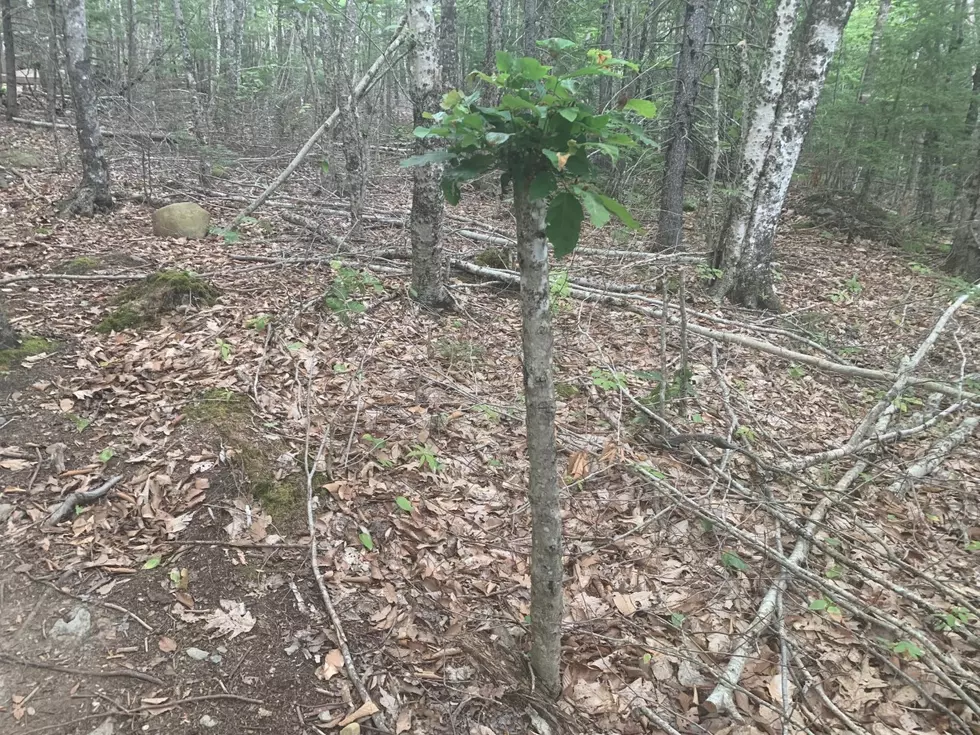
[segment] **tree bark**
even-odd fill
[[[502,49],[502,12],[503,0],[487,0],[487,40],[485,53],[484,72],[488,75],[493,75],[496,70],[496,53]],[[498,102],[499,95],[496,88],[488,88],[484,94],[484,100],[488,106],[495,106]]]
[[[358,105],[359,101],[353,95],[353,58],[352,41],[357,35],[357,9],[356,0],[347,0],[337,53],[340,61],[340,68],[337,83],[342,89],[338,90],[338,98],[347,100],[341,107],[340,129],[346,169],[343,184],[350,205],[352,225],[356,230],[359,226],[363,214],[366,185],[366,143],[362,128]]]
[[[538,40],[550,37],[552,29],[552,13],[551,0],[523,0],[524,14],[524,24],[522,44],[522,50],[525,56],[537,57],[542,55],[542,50],[537,47]]]
[[[448,90],[461,87],[461,70],[458,37],[456,0],[441,0],[441,14],[439,28],[439,39],[440,61],[443,87]]]
[[[708,33],[708,0],[689,0],[686,5],[683,37],[679,55],[665,160],[664,182],[660,206],[658,245],[661,249],[674,249],[683,247],[683,209],[684,185],[690,141],[703,64],[704,49]]]
[[[204,109],[201,99],[194,70],[194,63],[189,43],[186,25],[183,16],[181,0],[173,0],[173,7],[175,27],[180,46],[187,89],[191,97],[193,121],[193,134],[198,145],[198,173],[201,185],[206,189],[210,187],[211,173],[211,167],[209,159],[208,142]]]
[[[615,34],[615,0],[605,0],[602,11],[601,23],[600,48],[612,52]],[[613,78],[609,76],[599,76],[599,92],[598,109],[602,110],[610,103],[613,93]]]
[[[2,28],[3,52],[6,90],[5,101],[5,116],[7,120],[12,120],[18,113],[16,74],[16,59],[12,12],[12,0],[0,0],[0,28]]]
[[[65,49],[67,60],[67,68],[74,103],[82,169],[82,182],[65,208],[67,212],[90,217],[96,212],[111,210],[113,203],[110,188],[110,174],[103,146],[101,129],[97,113],[97,99],[91,74],[91,63],[89,55],[87,24],[84,0],[65,0],[64,6]]]
[[[855,0],[814,0],[804,22],[803,37],[796,51],[792,70],[784,81],[785,59],[792,31],[795,0],[782,0],[777,11],[777,20],[771,40],[771,56],[783,55],[783,62],[769,58],[761,85],[762,91],[745,144],[741,177],[714,259],[715,266],[724,271],[711,290],[716,300],[726,297],[746,307],[779,310],[780,304],[773,285],[772,261],[775,232],[792,174],[811,123],[828,68]]]
[[[952,273],[970,282],[980,280],[980,164],[976,168],[973,174],[965,183],[961,196],[961,216],[945,266]],[[974,154],[980,162],[980,154],[976,150]]]
[[[133,85],[134,87],[138,73],[138,56],[136,42],[136,20],[134,0],[125,0],[127,31],[127,54],[126,87],[125,96],[128,104],[132,104]]]
[[[441,165],[426,165],[413,168],[413,197],[410,221],[410,232],[412,247],[412,288],[414,297],[423,305],[434,308],[451,304],[445,282],[446,269],[441,234],[444,204],[440,184],[442,169]],[[439,69],[433,8],[433,0],[410,0],[408,7],[408,29],[414,37],[412,95],[414,121],[416,126],[425,125],[424,112],[437,109],[439,96]],[[425,140],[416,138],[416,151],[419,155],[430,149],[431,144]]]
[[[563,604],[562,521],[556,468],[555,405],[553,374],[553,336],[550,295],[548,248],[545,232],[545,199],[529,200],[530,179],[519,175],[514,182],[514,202],[521,284],[523,367],[528,455],[530,465],[529,498],[532,520],[531,581],[531,664],[542,690],[553,697],[560,693],[561,624]]]
[[[8,349],[15,348],[20,346],[20,341],[18,336],[11,323],[1,301],[0,304],[0,349]]]

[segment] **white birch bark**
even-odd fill
[[[410,231],[412,247],[412,289],[415,299],[428,307],[440,307],[450,302],[445,283],[445,266],[441,234],[444,204],[440,185],[441,165],[426,165],[413,168],[413,200],[410,221]],[[415,126],[424,125],[423,112],[437,109],[439,93],[439,65],[432,0],[411,0],[408,4],[408,27],[414,41],[412,64],[412,97]],[[430,149],[428,140],[416,139],[416,151],[419,155]]]

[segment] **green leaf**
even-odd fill
[[[537,81],[545,78],[548,74],[550,67],[544,65],[534,57],[519,57],[516,61],[512,70],[529,81]]]
[[[403,496],[397,496],[395,500],[397,506],[402,510],[409,513],[413,511],[413,505],[410,500]]]
[[[576,43],[567,39],[555,37],[536,41],[536,45],[541,48],[554,52],[564,51],[576,47]]]
[[[457,90],[453,89],[446,93],[441,100],[440,105],[444,110],[450,110],[458,105],[462,102],[463,98],[462,94]]]
[[[238,232],[231,230],[226,230],[223,234],[223,239],[226,244],[237,244],[240,240],[240,236]]]
[[[733,552],[726,551],[721,554],[721,560],[724,566],[739,571],[745,571],[749,569],[749,565]]]
[[[557,183],[554,174],[550,171],[540,171],[532,181],[529,187],[528,192],[530,200],[534,201],[545,198],[555,191],[557,187]]]
[[[505,142],[510,138],[512,134],[499,132],[488,132],[485,137],[487,142],[491,145],[499,145]]]
[[[401,166],[405,168],[449,161],[455,157],[455,153],[446,149],[440,149],[438,150],[430,151],[423,154],[410,157],[401,161]]]
[[[431,129],[427,127],[422,126],[418,126],[414,129],[413,134],[414,136],[420,138],[425,138],[431,134]],[[321,169],[325,162],[325,161],[321,165]]]
[[[570,122],[574,122],[578,116],[578,110],[575,108],[560,108],[559,111],[559,115]]]
[[[561,168],[558,157],[558,155],[555,151],[548,149],[542,149],[542,152],[548,159],[552,164],[556,170],[560,170]]]
[[[610,220],[611,216],[609,211],[592,191],[588,190],[581,190],[581,200],[585,208],[589,215],[592,225],[597,228],[603,227]]]
[[[110,447],[104,449],[99,453],[98,457],[100,462],[107,463],[114,455],[114,450]]]
[[[651,101],[635,98],[629,99],[623,109],[635,112],[645,118],[652,118],[656,116],[657,110],[656,104]]]
[[[326,158],[320,161],[320,168],[323,173],[329,173],[329,162]],[[415,129],[418,130],[419,128]]]
[[[556,195],[549,205],[546,218],[546,227],[547,237],[554,247],[556,257],[562,257],[572,252],[578,242],[582,223],[584,216],[581,203],[572,193],[566,191]]]
[[[362,531],[358,537],[364,548],[370,551],[374,551],[374,543],[370,533],[367,531]]]
[[[635,230],[640,229],[640,224],[635,220],[621,203],[610,197],[600,194],[595,195],[606,208],[615,215],[628,227]]]
[[[808,606],[808,609],[812,611],[821,611],[826,610],[829,604],[828,600],[822,598],[818,598],[811,601]]]
[[[519,110],[523,109],[528,110],[535,110],[536,106],[532,103],[522,98],[512,94],[504,94],[501,99],[499,105],[502,109],[509,110]]]
[[[495,57],[497,70],[501,72],[509,72],[513,66],[514,58],[511,54],[505,51],[497,51]]]
[[[155,555],[147,559],[142,568],[145,570],[151,570],[159,566],[162,560],[162,555]]]

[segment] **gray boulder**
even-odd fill
[[[181,202],[168,205],[154,211],[153,216],[153,234],[162,237],[181,237],[193,239],[200,239],[207,235],[210,222],[210,214],[196,203],[190,202]]]

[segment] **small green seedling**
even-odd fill
[[[421,444],[415,446],[408,452],[408,456],[417,460],[420,468],[428,468],[430,472],[437,473],[443,464],[437,459],[434,448],[429,444]]]

